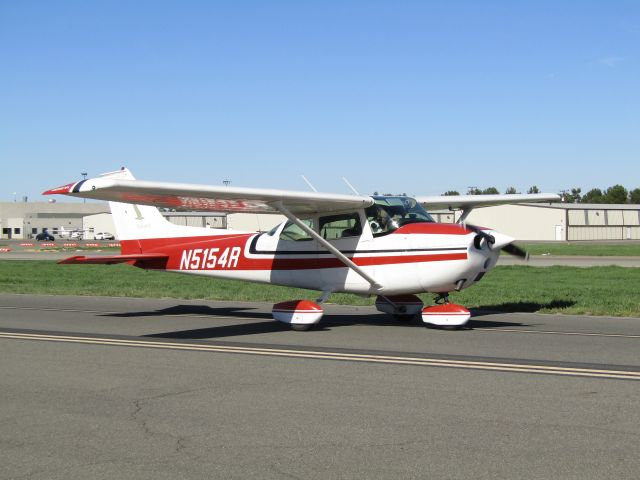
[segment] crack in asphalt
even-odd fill
[[[193,389],[176,392],[171,392],[153,396],[140,398],[133,400],[134,409],[130,416],[133,421],[141,427],[143,432],[146,437],[152,437],[163,436],[171,438],[175,443],[173,450],[174,454],[181,454],[187,447],[187,436],[177,435],[167,432],[162,432],[153,430],[150,425],[151,419],[147,419],[143,418],[145,403],[202,391],[208,390],[208,388],[201,388],[197,389]]]

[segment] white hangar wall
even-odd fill
[[[631,240],[640,240],[640,205],[620,204],[575,204],[554,203],[550,204],[530,204],[506,205],[478,208],[472,211],[467,220],[469,223],[494,229],[507,234],[519,240],[548,241]],[[433,215],[436,220],[445,223],[450,223],[459,218],[461,212],[434,211]]]
[[[251,214],[240,213],[236,214],[227,214],[227,228],[235,230],[255,232],[263,232],[271,230],[273,227],[286,220],[285,216],[277,214]]]
[[[520,240],[550,241],[566,239],[566,215],[564,209],[525,205],[499,205],[501,206],[477,208],[472,211],[467,219],[470,224],[491,228]]]
[[[99,232],[107,232],[113,234],[117,238],[117,234],[111,213],[102,213],[100,214],[91,215],[83,217],[83,229],[86,232],[84,236],[85,239],[93,239],[95,234]]]

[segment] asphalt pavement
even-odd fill
[[[270,319],[270,304],[91,297],[0,295],[0,350],[2,354],[0,381],[0,478],[66,479],[81,478],[476,478],[637,478],[640,462],[637,439],[640,434],[640,319],[475,312],[469,330],[451,331],[424,328],[418,321],[400,324],[370,308],[328,305],[319,329],[297,333]]]

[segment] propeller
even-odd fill
[[[529,253],[520,247],[512,243],[504,246],[501,250],[512,255],[522,258],[524,260],[528,261],[529,259]]]
[[[481,248],[481,241],[484,239],[489,249],[492,250],[493,246],[496,242],[496,238],[479,227],[471,224],[465,224],[464,226],[469,230],[473,231],[477,235],[474,239],[474,246],[479,249]],[[508,243],[501,246],[500,250],[528,261],[529,259],[529,254],[523,249],[513,243]]]
[[[471,224],[465,224],[464,227],[472,231],[477,234],[474,240],[474,245],[477,249],[481,249],[481,240],[485,240],[488,245],[490,249],[493,244],[495,244],[495,237],[487,233],[479,227]]]

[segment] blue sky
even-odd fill
[[[227,178],[236,186],[307,190],[299,175],[304,174],[322,191],[346,193],[343,175],[363,193],[378,191],[414,194],[439,194],[452,188],[463,192],[470,186],[525,189],[534,184],[551,193],[578,185],[585,190],[620,183],[631,189],[640,185],[640,2],[633,1],[452,1],[220,2],[208,1],[12,2],[0,1],[0,201],[13,201],[13,192],[39,201],[42,190],[80,178],[80,171],[94,175],[126,165],[141,179],[219,184]]]

